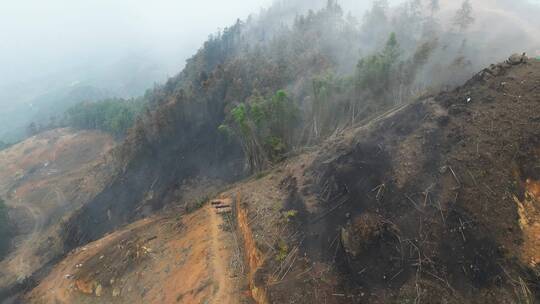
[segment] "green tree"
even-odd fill
[[[389,5],[388,0],[374,0],[371,9],[366,12],[363,19],[362,30],[362,35],[364,35],[366,41],[377,41],[381,36],[384,37],[389,32],[388,30],[390,26],[389,19],[387,15],[387,11],[389,10]]]
[[[401,50],[395,33],[391,33],[390,36],[387,41],[384,49],[382,53],[384,60],[389,67],[393,65],[398,62],[400,55],[401,57]]]
[[[230,115],[226,120],[219,128],[220,132],[230,135],[234,135],[241,143],[250,171],[255,172],[261,171],[267,167],[269,163],[280,161],[293,145],[293,136],[298,125],[299,117],[299,111],[290,99],[285,91],[279,90],[273,95],[267,98],[262,97],[258,93],[254,93],[245,103],[240,103],[230,111]]]
[[[473,8],[471,3],[470,0],[464,0],[460,8],[456,13],[454,17],[454,25],[462,32],[463,32],[468,29],[469,26],[473,24],[475,20],[473,16]]]
[[[362,91],[366,91],[370,93],[370,98],[377,99],[386,99],[392,86],[392,77],[396,70],[401,54],[401,50],[398,42],[395,33],[391,33],[383,50],[379,53],[367,57],[360,60],[357,67],[357,88]]]
[[[243,102],[231,110],[232,126],[233,133],[238,137],[242,145],[242,148],[244,152],[249,170],[254,173],[263,170],[268,165],[268,157],[260,141],[260,137],[257,133],[257,124],[251,116],[250,118],[250,107],[245,105]],[[225,130],[225,125],[220,129]]]
[[[328,126],[332,110],[331,99],[335,92],[335,83],[336,81],[333,74],[328,74],[321,77],[315,77],[313,81],[313,91],[312,120],[313,130],[315,138],[318,138],[330,131]]]
[[[83,102],[78,104],[67,110],[66,114],[67,118],[67,122],[69,126],[79,129],[95,129],[110,133],[116,136],[121,137],[125,135],[128,129],[132,127],[138,115],[143,111],[145,104],[144,99],[132,99],[128,100],[122,99],[107,99],[96,102]]]

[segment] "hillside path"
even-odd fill
[[[210,251],[211,255],[210,260],[212,264],[213,272],[213,279],[218,287],[212,302],[218,304],[238,303],[238,293],[230,276],[228,271],[231,254],[231,246],[234,244],[228,244],[225,242],[226,238],[226,233],[222,231],[223,225],[227,225],[221,215],[216,213],[216,209],[211,206],[209,203],[206,208],[209,215],[209,220],[211,228],[211,238],[212,238]]]

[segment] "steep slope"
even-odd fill
[[[104,190],[68,222],[63,236],[67,251],[98,239],[107,233],[159,210],[173,202],[182,202],[182,186],[200,178],[222,185],[240,179],[248,173],[251,156],[248,150],[278,150],[278,157],[263,157],[280,160],[296,149],[318,143],[335,132],[385,111],[394,104],[409,101],[430,90],[461,84],[473,74],[476,67],[489,58],[482,53],[499,58],[501,52],[512,52],[510,42],[495,53],[485,49],[483,40],[468,38],[488,35],[488,30],[464,29],[458,33],[448,20],[426,6],[419,6],[417,1],[408,1],[406,5],[386,9],[383,1],[376,1],[361,23],[347,15],[336,1],[323,1],[327,4],[315,11],[291,14],[291,5],[275,5],[257,17],[240,21],[209,38],[195,55],[188,60],[183,71],[144,96],[150,105],[132,129],[126,140],[115,152],[115,175]],[[254,112],[263,100],[273,100],[277,92],[285,92],[299,118],[293,123],[287,124],[295,127],[288,130],[275,119],[272,128],[287,139],[263,132],[251,131],[228,138],[220,130],[234,129],[234,109]],[[246,124],[259,125],[259,116]],[[260,138],[247,138],[246,134],[257,134]]]
[[[17,235],[13,242],[13,249],[10,255],[0,262],[0,290],[7,293],[7,288],[15,282],[22,282],[51,260],[63,252],[62,242],[59,236],[59,225],[65,217],[80,207],[103,188],[110,173],[104,162],[106,155],[113,147],[115,143],[111,136],[96,132],[77,132],[67,129],[57,129],[40,134],[0,152],[0,195],[11,209],[11,221],[15,224]]]
[[[121,169],[105,190],[67,224],[65,239],[68,250],[99,238],[108,232],[151,213],[174,201],[181,201],[181,185],[192,179],[206,179],[221,183],[235,181],[245,176],[244,154],[239,144],[220,133],[218,129],[231,109],[257,92],[263,96],[270,95],[296,81],[307,83],[306,79],[324,71],[330,66],[330,59],[319,50],[303,49],[304,56],[288,57],[290,61],[302,57],[302,63],[286,64],[283,54],[274,54],[270,48],[263,48],[267,54],[261,56],[260,49],[246,40],[248,26],[239,21],[233,26],[226,29],[216,37],[210,39],[198,53],[190,59],[182,72],[148,94],[150,108],[137,123],[122,146],[118,148],[117,167]],[[336,12],[321,14],[320,19],[330,19]],[[310,41],[324,42],[323,38],[319,37]],[[315,32],[315,28],[308,31]]]
[[[538,242],[539,208],[540,82],[540,61],[512,67],[507,64],[497,65],[483,71],[462,87],[391,111],[365,125],[338,135],[313,152],[292,159],[280,168],[230,191],[237,197],[239,223],[245,240],[247,261],[251,267],[251,289],[260,303],[504,303],[512,302],[533,303],[539,299],[540,247]]]
[[[69,254],[26,298],[35,303],[82,303],[175,302],[241,303],[252,300],[259,303],[533,303],[539,299],[540,247],[538,240],[540,189],[540,61],[520,65],[498,64],[484,70],[460,88],[398,107],[362,125],[338,133],[318,147],[291,158],[276,168],[233,186],[219,196],[232,199],[234,218],[225,216],[225,223],[216,222],[210,203],[194,213],[180,216],[182,208],[137,222]]]
[[[244,303],[246,296],[241,291],[242,275],[241,262],[230,220],[217,214],[210,205],[191,214],[181,217],[172,215],[166,216],[155,216],[139,221],[101,239],[76,250],[68,255],[25,299],[30,303]]]

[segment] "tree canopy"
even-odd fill
[[[273,95],[266,98],[257,93],[250,97],[246,103],[241,103],[237,105],[232,109],[224,122],[218,129],[227,135],[236,137],[240,142],[247,158],[247,164],[251,171],[258,171],[264,169],[269,162],[275,162],[283,159],[284,155],[293,147],[293,135],[298,124],[300,116],[299,110],[284,90],[279,90]]]
[[[102,101],[92,102],[81,102],[67,110],[66,115],[67,125],[79,129],[92,129],[104,131],[120,137],[125,135],[128,129],[133,125],[136,118],[142,111],[144,107],[144,103],[142,99],[132,99],[128,100],[122,99],[107,99]]]
[[[387,0],[376,0],[360,22],[350,15],[346,15],[336,1],[330,0],[324,8],[289,17],[288,23],[283,21],[289,9],[286,3],[265,10],[256,18],[240,21],[210,37],[204,45],[187,63],[183,71],[162,85],[157,86],[145,96],[149,106],[135,123],[128,145],[124,150],[128,154],[162,150],[162,142],[174,142],[179,154],[189,149],[190,141],[202,141],[210,145],[227,143],[241,150],[251,172],[262,170],[298,147],[317,143],[339,130],[377,114],[396,104],[409,101],[430,89],[436,90],[450,78],[455,79],[467,68],[449,69],[464,48],[458,48],[463,37],[447,34],[438,21],[439,1],[407,0],[397,8],[390,8]],[[110,124],[82,117],[85,126],[105,125],[110,130]],[[230,155],[236,159],[242,157]]]

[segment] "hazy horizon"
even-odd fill
[[[0,31],[0,64],[7,73],[0,74],[0,88],[50,75],[61,74],[74,69],[86,69],[95,65],[108,66],[131,57],[138,57],[161,66],[169,77],[180,71],[185,61],[198,49],[211,33],[234,23],[237,18],[244,19],[271,5],[274,0],[263,0],[249,1],[235,0],[224,3],[212,0],[190,1],[158,0],[152,2],[123,0],[113,1],[102,0],[86,1],[49,0],[50,1],[22,0],[18,1],[4,1],[1,6],[0,15],[0,27],[5,30]],[[371,4],[371,0],[356,1],[348,0],[340,0],[344,7],[358,15]],[[473,0],[473,5],[478,4],[482,6],[483,0]],[[540,4],[540,0],[529,0],[530,3]],[[397,0],[390,0],[392,5],[403,1]]]
[[[66,105],[76,101],[69,98],[69,90],[74,86],[86,86],[99,93],[93,96],[135,97],[141,95],[155,83],[160,83],[182,71],[187,59],[194,55],[212,33],[231,25],[238,19],[245,20],[250,15],[257,15],[262,8],[268,8],[272,3],[281,1],[292,8],[290,13],[293,17],[297,10],[321,7],[327,0],[263,0],[247,1],[237,0],[222,2],[213,0],[187,1],[161,0],[152,1],[106,0],[83,1],[53,0],[44,1],[30,0],[9,1],[4,0],[0,7],[0,65],[5,73],[0,73],[0,139],[15,141],[22,137],[24,125],[35,119],[46,110],[63,98]],[[474,12],[479,15],[470,36],[483,42],[494,56],[484,56],[492,60],[501,60],[511,52],[540,50],[540,39],[537,33],[539,9],[540,0],[472,0]],[[360,21],[373,0],[337,0],[346,12],[352,12]],[[446,21],[453,16],[461,1],[441,0],[443,8],[439,18]],[[388,0],[389,4],[394,8],[404,0]],[[491,28],[487,33],[481,33],[485,28]],[[481,34],[475,38],[475,31]]]
[[[245,19],[250,13],[255,13],[271,4],[272,0],[243,1],[236,0],[217,5],[213,0],[189,1],[160,0],[151,2],[122,0],[118,1],[97,0],[93,1],[77,1],[55,0],[46,1],[23,0],[3,3],[0,12],[0,27],[4,29],[0,34],[0,65],[10,73],[0,74],[0,87],[73,69],[82,68],[95,64],[110,65],[131,56],[145,57],[165,66],[169,74],[177,73],[182,66],[186,58],[193,54],[207,38],[209,34],[232,23],[238,18]]]

